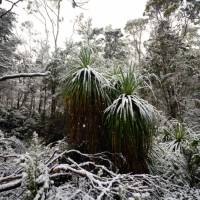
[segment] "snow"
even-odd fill
[[[157,171],[157,175],[145,174],[138,175],[126,174],[120,174],[103,165],[98,164],[97,160],[105,159],[104,154],[100,153],[95,155],[83,154],[77,150],[69,150],[61,151],[63,141],[50,148],[39,144],[37,134],[34,133],[33,146],[28,149],[25,154],[20,155],[18,159],[14,159],[10,158],[12,165],[6,165],[2,160],[0,166],[4,165],[7,171],[11,170],[11,173],[7,173],[12,178],[7,178],[6,174],[2,175],[5,176],[3,184],[0,184],[0,191],[4,200],[9,192],[13,197],[19,195],[18,200],[22,200],[27,195],[32,196],[32,191],[27,188],[31,188],[29,184],[33,184],[34,182],[39,186],[36,195],[34,196],[34,200],[44,199],[49,200],[82,199],[101,200],[103,197],[109,200],[115,199],[115,195],[120,195],[122,199],[137,200],[156,200],[161,198],[166,200],[171,199],[175,200],[182,199],[198,199],[200,192],[199,188],[191,188],[187,180],[182,177],[175,179],[170,179],[170,177],[175,171],[171,164],[176,161],[185,162],[181,157],[174,157],[173,152],[165,157],[160,158],[163,165],[167,165],[163,169],[163,171]],[[79,156],[83,156],[83,162],[80,163],[73,159],[73,153],[79,154]],[[182,170],[181,165],[177,162],[177,166],[181,168],[180,172],[176,171],[177,172],[173,175],[178,177],[181,173],[188,173]],[[65,158],[66,163],[59,163],[59,159],[63,157]],[[89,170],[88,166],[93,166],[95,170]],[[15,170],[12,172],[12,166],[15,166]],[[160,143],[161,147],[164,143]]]

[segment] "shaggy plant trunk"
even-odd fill
[[[131,141],[129,137],[125,137],[122,139],[118,139],[118,138],[115,133],[113,131],[111,140],[112,145],[113,159],[113,161],[118,168],[119,168],[121,173],[127,173],[131,172],[135,174],[144,174],[149,173],[148,165],[147,164],[146,159],[147,161],[147,156],[144,151],[139,145],[135,144]],[[115,153],[122,153],[126,161],[124,164],[118,162],[118,158],[117,160],[116,157]],[[136,149],[136,145],[137,147],[139,149]]]
[[[135,148],[135,145],[131,143],[131,142],[128,138],[124,138],[124,140],[122,142],[122,152],[126,159],[127,163],[127,168],[124,170],[127,170],[127,172],[133,172],[135,174],[140,174],[149,173],[148,164],[147,166],[146,159],[147,159],[144,154],[145,154],[142,149],[141,147],[139,151],[142,153],[138,153],[134,152]]]
[[[74,69],[70,72],[66,78],[65,83],[65,95],[68,99],[66,102],[66,108],[68,108],[68,120],[69,128],[68,132],[69,136],[69,143],[78,147],[81,151],[90,153],[94,153],[102,151],[105,151],[106,143],[103,125],[103,114],[109,99],[107,91],[109,84],[108,80],[100,73],[95,70],[89,66],[91,63],[91,52],[86,49],[83,49],[80,54],[81,67]]]
[[[80,107],[74,104],[72,99],[65,102],[68,109],[68,121],[69,125],[67,133],[68,133],[69,139],[69,144],[70,144],[76,148],[77,148],[84,152],[94,153],[107,150],[106,149],[106,143],[102,121],[102,117],[103,109],[100,108],[104,107],[99,103],[94,101],[94,102],[86,107]]]

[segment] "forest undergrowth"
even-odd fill
[[[0,172],[1,176],[0,181],[0,191],[1,195],[0,199],[32,199],[36,200],[43,199],[54,200],[77,199],[128,199],[132,200],[147,199],[164,199],[168,200],[175,199],[199,199],[200,193],[199,177],[200,171],[200,161],[199,134],[175,120],[169,121],[163,118],[154,139],[155,141],[148,162],[148,166],[150,170],[150,174],[143,174],[121,173],[117,167],[112,161],[113,155],[109,152],[104,152],[93,154],[87,154],[71,148],[65,139],[47,145],[43,145],[35,131],[31,141],[24,143],[14,135],[9,137],[1,130],[0,143],[1,148],[0,161]],[[115,160],[121,165],[126,163],[126,159],[120,153],[115,155]]]

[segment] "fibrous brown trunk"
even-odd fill
[[[74,146],[80,148],[83,152],[94,153],[107,150],[106,149],[106,139],[105,139],[102,116],[103,112],[103,109],[98,109],[103,106],[99,106],[98,107],[97,102],[92,105],[88,105],[88,107],[79,107],[68,100],[67,104],[68,110],[69,121],[66,123],[69,123],[68,135],[69,137],[69,143]]]

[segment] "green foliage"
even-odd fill
[[[120,94],[125,94],[130,95],[134,93],[138,90],[142,83],[142,79],[141,81],[138,76],[135,72],[134,67],[130,66],[129,66],[126,72],[123,72],[122,68],[119,68],[119,73],[120,71],[119,77],[118,79],[120,83],[120,87],[119,90]]]
[[[118,63],[123,61],[127,59],[127,51],[126,47],[127,45],[123,39],[122,41],[123,35],[121,29],[114,29],[110,27],[108,30],[106,30],[104,34],[105,36],[105,40],[104,57],[106,59],[115,60],[115,58],[118,62]]]
[[[180,142],[185,139],[185,134],[186,134],[183,126],[181,125],[183,124],[177,123],[176,127],[175,128],[175,132],[174,130],[175,134],[175,136],[174,134],[176,141],[176,142]]]
[[[67,96],[71,96],[76,104],[80,106],[87,106],[85,105],[92,103],[93,101],[102,102],[100,101],[105,101],[105,102],[109,100],[109,97],[106,92],[105,89],[108,85],[108,81],[99,73],[97,72],[93,69],[89,67],[85,68],[83,68],[76,71],[71,72],[69,76],[67,77],[65,87],[65,95]]]
[[[151,154],[150,159],[149,165],[151,169],[153,174],[161,175],[164,178],[174,182],[175,183],[187,184],[189,183],[192,185],[197,185],[199,177],[200,167],[199,169],[200,142],[199,144],[200,139],[198,133],[189,128],[185,123],[182,123],[176,120],[166,120],[162,119],[162,124],[160,124],[157,135],[156,140],[153,146],[153,150]]]
[[[20,43],[18,38],[14,37],[14,33],[13,35],[12,31],[13,30],[15,21],[16,21],[15,16],[13,13],[9,13],[7,14],[1,18],[0,19],[0,73],[3,71],[7,70],[11,66],[15,56],[14,52],[16,49],[16,45]],[[1,15],[7,11],[1,8],[0,9],[0,15]]]
[[[79,59],[80,60],[79,64],[81,67],[86,68],[88,67],[94,63],[94,59],[92,57],[92,50],[88,48],[84,47],[80,50]]]
[[[136,170],[133,172],[139,173],[139,169],[136,167],[144,167],[146,158],[148,157],[148,153],[151,146],[154,131],[155,127],[155,111],[153,107],[145,101],[139,97],[133,94],[138,88],[141,84],[140,79],[139,81],[130,67],[127,73],[125,73],[120,69],[120,74],[117,88],[120,94],[117,99],[115,99],[111,105],[105,109],[104,113],[105,123],[106,127],[110,130],[113,151],[122,152],[126,158],[127,157],[129,164],[132,165],[128,170]],[[140,169],[143,173],[146,169]],[[132,168],[135,164],[135,169]],[[145,162],[142,164],[140,163]]]
[[[200,2],[196,0],[189,0],[185,1],[181,0],[148,0],[145,10],[145,14],[151,17],[155,17],[156,15],[160,17],[165,17],[167,18],[174,15],[177,11],[180,15],[180,13],[184,16],[188,16],[186,17],[192,21],[190,22],[199,23],[200,6]]]
[[[13,13],[8,13],[8,14],[4,16],[1,18],[0,19],[0,31],[1,29],[0,36],[0,42],[9,40],[9,38],[12,34],[12,30],[14,25],[15,20],[16,21],[15,17]],[[6,12],[7,11],[1,8],[0,9],[0,15]]]
[[[154,14],[163,13],[164,16],[167,17],[174,13],[181,4],[181,1],[179,0],[167,1],[169,0],[149,0],[146,5],[146,6],[145,10],[146,14],[152,15]]]
[[[135,142],[141,141],[145,141],[145,137],[148,138],[152,138],[152,127],[153,129],[152,123],[155,119],[153,114],[154,110],[152,106],[142,99],[135,95],[130,95],[122,94],[105,110],[105,119],[107,127],[117,130],[117,134],[119,134],[119,137],[122,138],[126,136],[128,136],[132,141],[135,140]]]
[[[125,30],[126,31],[130,33],[131,34],[136,34],[140,32],[140,31],[144,31],[146,28],[147,22],[148,24],[148,19],[141,18],[137,18],[139,19],[130,20],[126,23]]]
[[[80,63],[79,61],[80,66],[71,70],[64,80],[65,84],[64,89],[64,94],[67,96],[71,97],[73,100],[75,105],[84,107],[92,103],[93,102],[103,102],[108,103],[110,99],[108,93],[107,95],[107,90],[109,86],[109,82],[102,74],[98,72],[90,66],[94,61],[93,60],[91,56],[91,50],[90,50],[86,48],[82,48],[80,52],[79,59]]]

